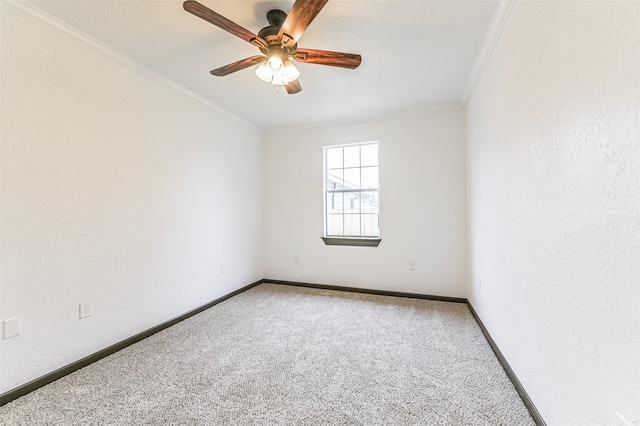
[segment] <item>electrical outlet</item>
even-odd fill
[[[82,303],[84,304],[79,304],[79,318],[82,319],[91,316],[91,304],[89,303]]]
[[[220,272],[221,274],[226,272],[226,269],[225,264],[220,264]]]
[[[410,271],[416,271],[417,269],[417,261],[410,261],[410,263],[409,267]]]
[[[300,263],[300,256],[298,255],[294,255],[293,258],[293,262],[296,263]]]
[[[21,334],[21,317],[16,317],[8,319],[3,321],[3,338],[6,339],[17,336]]]

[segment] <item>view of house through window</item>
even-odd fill
[[[325,147],[325,237],[379,237],[379,185],[378,142],[353,145],[346,145]]]

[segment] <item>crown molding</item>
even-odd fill
[[[480,48],[467,79],[461,98],[461,103],[466,106],[469,101],[484,70],[490,58],[494,48],[498,41],[516,0],[499,0],[499,1]]]
[[[25,18],[65,38],[78,44],[91,51],[152,81],[160,83],[182,94],[192,98],[223,114],[248,128],[262,134],[261,128],[203,96],[167,77],[151,69],[143,64],[57,18],[24,0],[0,0],[0,6]]]

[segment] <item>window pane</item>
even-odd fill
[[[327,173],[327,187],[326,185],[327,190],[337,190],[344,189],[344,185],[343,178],[344,172],[341,168],[336,170],[328,170]]]
[[[327,235],[343,235],[343,214],[327,214]]]
[[[346,214],[344,217],[344,234],[352,236],[360,236],[360,214]]]
[[[361,214],[361,227],[363,236],[379,236],[379,214]]]
[[[326,157],[327,169],[343,168],[343,148],[332,148],[326,150]]]
[[[361,188],[378,188],[378,167],[363,167],[361,170]]]
[[[378,146],[375,142],[370,144],[325,148],[325,184],[326,188],[325,199],[326,211],[325,209],[326,236],[379,237],[379,190]]]
[[[361,146],[361,166],[378,166],[378,144],[372,144],[370,145],[365,145]]]
[[[328,214],[341,213],[343,212],[343,201],[344,193],[327,193],[327,201],[326,208]]]
[[[360,202],[361,194],[357,192],[351,193],[344,193],[344,209],[345,213],[360,213]]]
[[[379,193],[371,191],[372,192],[363,192],[360,194],[362,198],[362,210],[360,210],[364,213],[379,213]]]
[[[360,167],[360,146],[352,146],[350,147],[344,147],[344,168],[355,167]]]
[[[345,189],[360,189],[360,168],[353,168],[344,170],[344,175]]]

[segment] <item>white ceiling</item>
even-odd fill
[[[258,79],[252,67],[224,77],[215,77],[209,74],[210,70],[259,53],[258,49],[245,41],[185,11],[180,0],[30,0],[33,5],[132,58],[146,67],[182,85],[263,129],[305,126],[328,121],[391,113],[423,107],[459,103],[468,76],[499,0],[330,0],[299,40],[298,47],[362,54],[362,64],[355,70],[300,63],[296,64],[301,72],[302,92],[292,95],[275,93],[275,87]],[[278,8],[288,12],[294,0],[200,0],[201,3],[254,33],[267,25],[266,14],[269,9]]]

